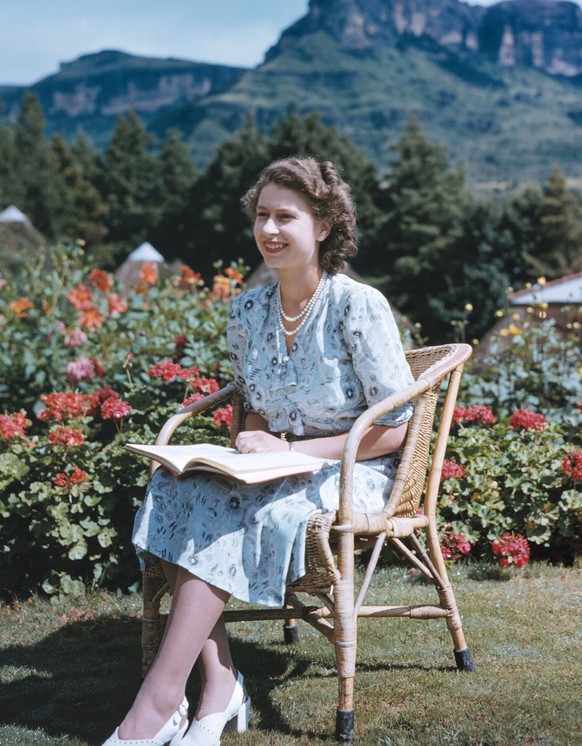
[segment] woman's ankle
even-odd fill
[[[196,719],[199,720],[209,715],[224,711],[227,707],[232,696],[237,680],[237,672],[234,666],[231,670],[227,668],[214,672],[211,677],[206,677],[203,684],[195,716]]]

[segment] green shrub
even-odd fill
[[[145,264],[134,288],[115,287],[112,277],[101,270],[83,270],[81,253],[74,247],[59,247],[52,258],[53,270],[39,279],[33,267],[27,276],[0,281],[0,381],[0,518],[2,525],[0,548],[0,572],[5,592],[37,591],[75,593],[87,586],[105,585],[126,589],[137,581],[137,568],[130,540],[134,509],[142,498],[147,479],[147,464],[121,448],[128,441],[153,442],[162,423],[186,401],[217,389],[231,375],[224,335],[232,296],[239,292],[243,275],[232,267],[217,275],[212,289],[202,286],[197,275],[184,267],[174,279],[160,280],[155,265]],[[224,424],[229,412],[197,418],[181,432],[182,439],[224,442]]]

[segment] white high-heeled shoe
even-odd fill
[[[250,699],[247,695],[243,684],[244,678],[241,673],[237,671],[237,679],[232,696],[225,711],[211,714],[199,720],[194,719],[190,728],[181,741],[181,746],[220,746],[220,737],[223,731],[231,731],[241,733],[247,730],[250,706]]]
[[[128,740],[119,738],[117,728],[112,735],[102,746],[164,746],[169,743],[172,746],[178,746],[181,742],[188,725],[188,719],[182,724],[183,719],[186,717],[188,709],[188,702],[185,697],[178,709],[164,725],[153,739],[138,739]]]

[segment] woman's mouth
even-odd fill
[[[277,253],[286,248],[287,244],[280,242],[276,242],[270,241],[272,242],[264,242],[263,244],[266,252],[272,254]]]

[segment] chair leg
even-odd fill
[[[436,585],[441,605],[448,610],[446,621],[453,640],[455,660],[458,670],[472,672],[476,670],[470,649],[466,642],[454,592],[449,580],[436,529],[432,524],[427,529],[427,542],[429,549],[430,560],[434,565],[436,572],[440,578],[442,585]]]
[[[336,715],[336,724],[335,739],[342,743],[354,743],[354,687],[357,641],[357,621],[354,602],[354,541],[353,534],[345,533],[338,536],[338,567],[340,574],[340,580],[335,582],[333,591],[335,612],[333,641],[335,650],[338,681],[338,705]]]
[[[299,641],[299,631],[296,619],[290,618],[285,620],[283,627],[284,639],[285,644],[297,644]],[[286,595],[285,602],[285,608],[292,608],[291,604],[288,603]]]

